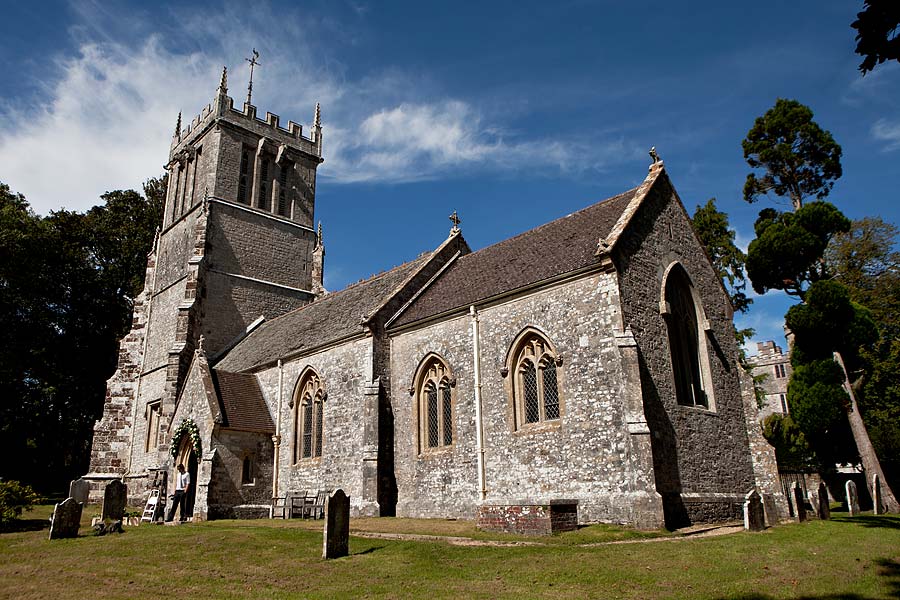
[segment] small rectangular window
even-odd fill
[[[161,399],[148,403],[146,412],[147,426],[146,451],[155,450],[158,446],[158,439],[161,410]]]
[[[782,413],[787,414],[788,412],[788,407],[787,407],[785,394],[780,394],[780,401],[781,405]]]

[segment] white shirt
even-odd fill
[[[185,471],[184,473],[179,473],[177,477],[176,490],[186,490],[190,483],[190,476],[189,472]]]

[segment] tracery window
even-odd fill
[[[519,336],[510,355],[510,363],[507,372],[512,372],[512,394],[515,422],[515,430],[542,422],[559,420],[561,416],[558,370],[561,361],[549,341],[537,330],[529,330]]]
[[[453,389],[455,381],[449,368],[444,360],[435,354],[425,359],[418,369],[414,391],[417,401],[418,424],[419,440],[418,445],[420,453],[452,445],[454,437],[453,418]]]
[[[308,368],[300,378],[292,404],[294,415],[294,427],[293,462],[296,463],[304,459],[316,458],[322,456],[324,404],[326,395],[318,375],[313,368]]]
[[[665,316],[667,324],[673,374],[675,382],[676,400],[680,405],[710,408],[708,393],[707,378],[704,372],[708,367],[704,355],[706,351],[705,336],[705,329],[701,329],[696,305],[692,292],[692,286],[687,274],[680,265],[675,265],[670,271],[666,279],[664,295]]]

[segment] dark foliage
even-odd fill
[[[141,291],[146,262],[157,224],[161,221],[165,182],[152,179],[145,187],[146,198],[133,191],[105,193],[104,203],[83,214],[61,210],[43,218],[33,214],[24,198],[0,183],[0,323],[6,342],[0,346],[0,448],[7,458],[0,466],[0,477],[20,480],[46,492],[63,489],[68,480],[86,472],[93,422],[101,416],[106,380],[115,370],[118,339],[129,329],[133,298]]]
[[[859,70],[864,74],[873,70],[875,66],[889,60],[895,60],[900,61],[900,3],[895,0],[866,0],[864,4],[864,10],[857,14],[857,19],[850,26],[857,31],[856,39],[857,45],[855,52],[864,58],[859,66]]]

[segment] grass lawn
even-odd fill
[[[832,521],[780,526],[760,533],[741,533],[716,537],[608,545],[580,545],[651,536],[611,526],[594,526],[551,538],[526,538],[477,534],[470,522],[399,519],[361,519],[351,521],[351,531],[442,535],[483,539],[541,541],[547,545],[497,546],[459,546],[440,541],[408,541],[365,538],[351,535],[351,556],[328,562],[321,560],[321,521],[220,521],[172,527],[148,525],[127,529],[125,534],[93,538],[86,526],[78,539],[48,541],[45,520],[50,509],[42,507],[26,514],[17,531],[0,533],[0,598],[244,598],[338,597],[517,598],[737,598],[757,600],[772,598],[900,598],[900,516],[865,516],[850,519],[839,514]],[[85,525],[93,510],[85,509]]]

